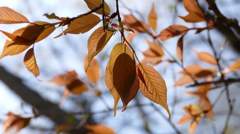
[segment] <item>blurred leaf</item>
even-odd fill
[[[182,25],[175,24],[173,25],[172,25],[168,27],[163,30],[162,30],[158,36],[159,39],[163,41],[164,41],[166,40],[185,33],[188,31],[188,28]]]
[[[100,78],[100,67],[98,61],[95,59],[93,59],[89,65],[88,60],[88,58],[86,57],[84,62],[84,66],[86,74],[88,78],[92,83],[96,84]]]
[[[55,76],[51,81],[52,82],[58,85],[63,86],[68,84],[72,81],[76,79],[77,79],[78,76],[76,72],[72,70],[67,72],[66,73]]]
[[[7,7],[0,7],[0,24],[7,24],[22,23],[29,23],[28,19],[26,17],[19,13]]]
[[[199,59],[200,60],[210,64],[216,65],[217,63],[217,62],[214,56],[211,54],[207,52],[198,52],[197,55]]]
[[[114,130],[113,129],[106,126],[102,124],[89,124],[85,126],[89,131],[87,134],[115,134]]]
[[[127,25],[128,27],[133,29],[139,32],[146,32],[148,31],[148,27],[146,26],[147,25],[137,19],[135,16],[131,15],[125,15],[123,20],[123,24]]]
[[[183,50],[184,44],[183,40],[184,42],[183,38],[184,40],[184,35],[180,37],[177,43],[176,52],[176,54],[178,58],[181,62],[182,64],[183,62],[183,54],[184,48]]]
[[[156,9],[155,8],[154,4],[153,4],[150,12],[148,16],[148,22],[150,25],[152,29],[156,31],[157,27],[157,22],[158,18]]]

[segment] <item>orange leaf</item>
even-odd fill
[[[74,95],[80,95],[85,92],[87,91],[87,87],[81,80],[77,79],[74,80],[70,82],[70,83],[66,85],[66,90],[65,88],[64,95],[65,97],[69,95],[69,93],[73,94]]]
[[[168,110],[167,97],[167,89],[165,81],[159,73],[152,67],[148,65],[143,64],[139,64],[137,68],[138,68],[138,76],[140,83],[140,90],[144,96],[151,100],[152,101],[156,103],[161,105],[168,113],[170,116],[169,108]]]
[[[240,68],[240,59],[238,59],[234,61],[229,67],[224,70],[225,73],[234,72],[239,70]]]
[[[103,27],[99,27],[101,28],[96,29],[92,34],[88,40],[88,63],[90,64],[92,59],[103,49],[111,38],[113,34],[113,32],[106,30],[103,29]]]
[[[94,58],[90,64],[89,65],[88,60],[86,56],[84,64],[85,71],[87,76],[90,81],[96,84],[98,81],[100,77],[100,67],[98,61],[95,59]]]
[[[205,21],[204,15],[196,0],[183,0],[184,7],[185,7],[189,14],[186,16],[180,18],[184,19],[187,22],[198,22]]]
[[[184,45],[183,41],[184,37],[184,35],[180,37],[177,43],[176,54],[178,58],[181,62],[182,64],[183,62],[183,54],[184,48],[183,50]]]
[[[55,76],[51,81],[52,82],[58,85],[63,86],[68,84],[72,81],[76,79],[77,79],[78,76],[76,72],[72,70],[73,71],[69,71],[63,74]]]
[[[124,24],[133,29],[139,32],[147,32],[148,30],[147,26],[145,26],[147,25],[137,19],[135,16],[131,15],[125,15],[124,17],[123,24]]]
[[[115,134],[114,130],[102,124],[89,124],[85,126],[89,131],[87,134]]]
[[[91,10],[95,10],[95,8],[97,8],[101,6],[102,1],[100,0],[84,0],[88,6]],[[109,15],[110,13],[110,8],[107,3],[104,3],[104,11],[105,15]],[[101,14],[103,14],[103,9],[102,8],[97,10],[94,12]]]
[[[217,63],[217,62],[214,56],[211,54],[207,52],[198,52],[197,57],[198,55],[199,60],[203,61],[210,64],[216,65]]]
[[[3,131],[6,132],[12,132],[10,133],[14,132],[12,131],[17,132],[26,127],[30,122],[31,118],[28,118],[22,117],[11,112],[10,111],[7,115],[7,117],[5,121],[3,123]]]
[[[19,13],[7,7],[0,7],[0,24],[7,24],[22,23],[29,23],[28,19],[26,17]]]
[[[172,25],[166,28],[162,31],[161,32],[158,36],[159,39],[163,41],[168,40],[166,39],[172,38],[179,35],[186,33],[188,30],[188,28],[182,25],[179,25],[175,24],[173,25]]]
[[[24,60],[24,64],[27,69],[31,72],[33,72],[31,73],[35,76],[38,76],[40,72],[39,73],[39,68],[37,64],[36,58],[34,52],[34,48],[30,48],[32,49],[29,49],[27,53],[25,55]]]
[[[157,27],[157,18],[158,20],[157,16],[158,18],[157,14],[154,4],[153,4],[150,12],[148,16],[148,22],[152,28],[152,29],[156,31]]]
[[[68,27],[64,32],[64,34],[70,33],[71,34],[78,34],[87,32],[97,25],[100,21],[99,17],[93,14],[89,14],[87,15],[82,16],[75,18],[77,19],[72,20],[68,26]]]

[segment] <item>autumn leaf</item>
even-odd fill
[[[114,130],[113,129],[108,127],[108,126],[101,124],[87,124],[85,127],[90,131],[86,134],[115,134]]]
[[[94,12],[101,14],[103,14],[103,7],[101,7],[102,1],[103,0],[84,0],[89,8],[92,10],[94,10],[99,7],[101,8],[97,10]],[[109,15],[110,13],[110,8],[106,2],[104,4],[104,11],[105,15]]]
[[[133,29],[141,33],[142,32],[146,32],[148,31],[148,27],[146,26],[147,25],[137,19],[135,16],[131,15],[125,15],[123,20],[123,24],[127,25],[128,27]]]
[[[239,70],[240,68],[240,59],[236,59],[230,66],[224,69],[224,73],[234,72]]]
[[[52,80],[49,81],[53,83],[54,83],[60,86],[63,86],[68,84],[74,80],[77,79],[78,75],[77,74],[74,70],[73,70],[66,72],[66,73],[55,76]]]
[[[173,25],[172,25],[168,27],[161,31],[159,35],[157,36],[160,40],[164,41],[170,38],[172,38],[179,35],[185,34],[188,30],[188,28],[182,25],[175,24]]]
[[[181,18],[187,22],[198,22],[205,21],[204,13],[203,13],[196,0],[183,0],[184,7],[185,7],[189,14],[185,16],[180,16]]]
[[[64,34],[70,33],[71,34],[78,34],[87,32],[97,25],[100,21],[99,17],[93,14],[90,14],[86,15],[80,16],[73,20],[72,20],[68,26],[68,27],[64,32]]]
[[[183,75],[176,81],[175,80],[175,85],[173,85],[177,87],[192,83],[194,82],[193,78],[188,75],[185,74]]]
[[[22,23],[29,23],[28,19],[26,17],[19,13],[7,7],[0,7],[0,24],[7,24]]]
[[[158,18],[156,9],[154,5],[155,4],[153,4],[150,12],[148,16],[148,22],[150,25],[152,29],[156,31],[157,27],[157,22]]]
[[[88,63],[91,63],[91,61],[94,57],[95,56],[103,49],[111,38],[113,34],[113,32],[112,31],[104,30],[103,27],[99,27],[101,28],[96,29],[92,34],[88,40]]]
[[[29,125],[31,118],[26,118],[19,115],[17,115],[11,112],[10,111],[7,115],[7,118],[4,120],[3,125],[3,129],[4,133],[10,132],[13,133],[13,132],[15,133],[19,131]]]
[[[139,64],[137,67],[138,71],[138,76],[140,83],[140,90],[143,95],[152,101],[162,106],[168,113],[170,116],[170,112],[168,108],[167,99],[167,87],[165,81],[159,73],[152,67],[148,65],[143,64]]]
[[[161,62],[164,55],[164,51],[163,51],[162,47],[154,42],[147,41],[148,45],[149,45],[149,49],[148,49],[143,52],[144,58],[142,62],[144,63],[148,63],[154,65],[156,65],[160,63]]]
[[[181,62],[182,64],[183,62],[183,54],[184,48],[183,50],[184,45],[183,38],[184,40],[184,35],[180,37],[177,43],[176,52],[176,54],[178,58]]]
[[[84,62],[84,66],[86,74],[88,78],[91,82],[96,84],[98,81],[100,77],[100,66],[97,60],[95,59],[93,59],[89,65],[88,60],[88,58],[86,57]]]
[[[216,65],[217,63],[217,62],[213,55],[207,52],[198,52],[197,55],[199,60],[203,61],[210,64]]]
[[[46,22],[36,22],[30,24],[25,27],[19,29],[12,33],[4,32],[6,31],[0,31],[10,39],[8,40],[7,40],[4,46],[3,51],[1,55],[1,58],[6,56],[10,56],[19,54],[26,50],[28,48],[34,43],[38,42],[42,40],[51,34],[55,29],[56,28],[52,25]]]
[[[65,98],[67,96],[69,96],[69,94],[76,95],[80,95],[85,92],[87,91],[87,86],[79,79],[74,79],[74,80],[67,84],[65,90],[64,89],[64,94]]]
[[[40,72],[39,73],[39,68],[37,64],[36,58],[34,52],[34,48],[30,48],[32,49],[29,49],[25,55],[24,60],[24,64],[27,69],[31,72],[33,72],[31,73],[35,76],[38,76]]]

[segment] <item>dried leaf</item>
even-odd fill
[[[193,77],[191,77],[188,75],[184,75],[186,74],[182,75],[175,83],[176,88],[177,87],[192,83],[194,82],[192,78]]]
[[[143,64],[139,64],[137,68],[138,68],[138,76],[140,83],[140,90],[144,96],[156,103],[161,105],[169,114],[170,116],[169,108],[168,110],[167,97],[167,89],[165,81],[159,73],[152,67],[148,65]]]
[[[10,111],[7,115],[7,117],[5,121],[3,123],[3,129],[4,133],[11,132],[17,132],[26,127],[30,122],[31,118],[26,118],[19,115],[17,115],[11,112]]]
[[[95,10],[97,8],[101,6],[102,2],[102,0],[84,0],[88,6],[91,10]],[[105,15],[109,15],[110,13],[110,8],[106,2],[104,4],[104,11]],[[97,10],[94,12],[101,14],[103,14],[103,9],[102,8]]]
[[[88,63],[91,63],[91,61],[94,57],[95,56],[102,50],[111,38],[113,34],[113,32],[112,31],[104,30],[103,27],[99,27],[101,28],[96,29],[92,34],[88,40]]]
[[[157,27],[157,18],[158,20],[157,12],[155,8],[154,4],[153,4],[150,12],[148,16],[148,22],[152,28],[152,29],[156,31]]]
[[[74,95],[80,95],[85,92],[87,91],[87,87],[81,80],[77,79],[74,80],[70,82],[70,83],[66,85],[66,90],[65,88],[64,95],[65,97],[69,95],[69,93],[73,94]]]
[[[78,76],[76,72],[72,70],[73,71],[69,71],[63,74],[55,76],[51,81],[52,82],[58,85],[63,86],[67,85],[68,84],[74,80],[77,79]]]
[[[188,28],[182,25],[179,25],[175,24],[173,25],[172,25],[168,27],[162,31],[161,32],[158,36],[159,39],[163,41],[168,40],[166,39],[172,38],[179,35],[186,33],[188,30]]]
[[[37,64],[36,58],[34,52],[34,48],[30,48],[32,49],[29,49],[27,53],[25,55],[24,60],[24,64],[27,69],[31,72],[33,72],[31,73],[35,76],[38,76],[40,72],[39,73],[39,68]]]
[[[178,58],[181,62],[182,64],[183,62],[183,54],[184,48],[183,50],[184,45],[183,38],[184,40],[184,35],[180,37],[177,43],[176,54]]]
[[[207,52],[198,52],[197,57],[198,55],[199,60],[203,61],[210,64],[216,65],[217,63],[217,62],[213,55]]]
[[[107,125],[99,124],[89,124],[85,126],[89,131],[87,134],[115,134],[114,130],[113,129],[106,126]]]
[[[147,32],[148,30],[147,26],[145,26],[147,25],[137,19],[135,16],[131,15],[125,15],[124,17],[123,24],[124,24],[133,29],[139,32]]]
[[[84,63],[84,66],[86,74],[88,78],[91,82],[96,84],[98,81],[100,77],[100,67],[98,61],[95,59],[93,59],[89,65],[88,60],[86,56]]]
[[[68,26],[68,27],[64,32],[64,34],[70,33],[71,34],[78,34],[87,32],[97,25],[100,21],[99,17],[93,14],[89,14],[87,15],[82,16],[75,18],[77,19],[72,20]]]
[[[185,7],[189,14],[186,16],[180,17],[183,19],[187,22],[198,22],[205,21],[204,14],[198,4],[196,0],[183,0],[184,7]]]
[[[26,17],[19,13],[7,7],[0,7],[0,24],[7,24],[22,23],[29,23],[28,19]]]
[[[239,70],[240,68],[240,59],[238,59],[234,61],[229,67],[224,70],[225,73],[234,72]]]

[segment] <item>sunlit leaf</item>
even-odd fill
[[[39,73],[39,68],[37,64],[36,58],[34,52],[34,48],[30,48],[32,49],[29,49],[25,55],[24,60],[24,64],[27,69],[31,72],[32,72],[33,75],[38,76],[40,72]]]
[[[66,85],[66,88],[64,92],[64,96],[68,96],[70,94],[68,93],[75,95],[80,95],[88,90],[86,85],[81,80],[77,79],[76,79],[72,81]]]
[[[207,52],[198,52],[197,55],[199,59],[200,60],[210,64],[216,65],[217,63],[217,62],[214,56],[211,54]]]
[[[183,54],[184,48],[183,50],[184,45],[183,38],[184,40],[184,36],[181,36],[178,41],[177,44],[176,50],[176,54],[178,58],[181,62],[182,64],[183,62]]]
[[[173,25],[172,25],[168,27],[161,31],[159,35],[158,36],[159,39],[163,41],[168,40],[166,39],[172,38],[179,35],[186,33],[188,30],[188,28],[182,25],[179,25],[175,24]]]
[[[104,30],[103,27],[99,27],[101,28],[96,29],[92,34],[88,40],[88,63],[91,63],[91,61],[94,57],[95,56],[103,49],[110,39],[112,37],[113,33],[112,31]]]
[[[100,77],[100,66],[97,60],[95,59],[93,59],[89,65],[88,60],[86,56],[84,63],[84,65],[85,71],[87,76],[90,81],[96,84],[98,81]]]
[[[88,6],[91,10],[95,10],[97,8],[101,6],[102,2],[102,0],[84,0]],[[109,15],[110,13],[110,8],[107,3],[104,3],[104,11],[105,15]],[[103,9],[102,8],[97,10],[94,12],[101,14],[103,14]]]
[[[143,64],[139,64],[138,67],[138,76],[140,83],[140,91],[141,91],[143,95],[152,101],[158,104],[159,104],[170,114],[168,107],[167,100],[167,87],[165,81],[159,73],[152,67],[148,65]]]
[[[72,20],[68,26],[68,27],[64,32],[64,34],[70,33],[71,34],[78,34],[87,32],[97,25],[100,21],[99,17],[93,14],[89,14],[87,15],[82,16],[75,18],[77,19]]]
[[[51,81],[52,82],[58,85],[63,86],[68,84],[74,80],[77,79],[78,76],[76,72],[72,70],[67,72],[66,73],[55,76]]]
[[[148,27],[146,26],[147,25],[137,19],[135,16],[131,15],[125,15],[124,18],[123,23],[129,27],[139,32],[147,32],[148,31]]]
[[[89,131],[87,134],[115,134],[114,130],[113,129],[108,127],[108,126],[101,124],[89,124],[85,126]]]
[[[157,20],[158,18],[156,9],[154,5],[155,4],[153,4],[150,12],[148,16],[148,22],[152,28],[152,29],[156,31],[157,27]]]
[[[224,71],[225,73],[234,72],[239,70],[240,68],[240,59],[235,60],[229,67],[227,67]]]
[[[28,19],[26,17],[19,13],[7,7],[0,7],[0,24],[7,24],[22,23],[29,23]]]
[[[10,112],[7,114],[7,118],[4,120],[3,125],[3,129],[4,133],[9,133],[7,132],[16,133],[19,131],[29,125],[31,118],[26,118],[19,115],[17,115],[11,112]]]

